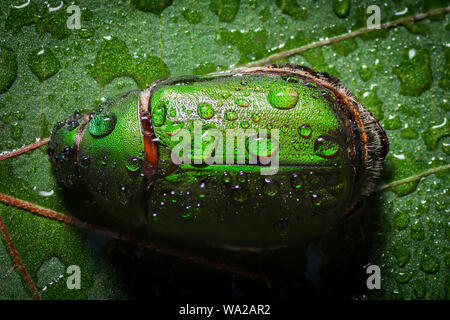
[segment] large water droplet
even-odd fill
[[[73,150],[70,146],[66,146],[63,150],[61,154],[61,159],[66,160],[68,160],[73,154]]]
[[[183,7],[182,13],[184,18],[190,23],[188,24],[197,24],[201,21],[202,13],[200,10],[196,10],[190,7],[186,8]]]
[[[197,110],[199,115],[201,118],[206,120],[211,119],[214,115],[214,110],[212,106],[208,103],[199,103],[198,106]]]
[[[299,133],[301,137],[305,138],[309,138],[311,136],[312,132],[312,131],[311,127],[307,124],[302,124],[298,129],[298,133]]]
[[[225,184],[227,184],[231,182],[231,177],[229,173],[228,172],[224,172],[223,175],[222,179]]]
[[[244,129],[248,129],[250,125],[248,121],[244,120],[241,122],[241,127]]]
[[[404,266],[405,265],[409,262],[411,256],[410,249],[401,245],[397,244],[398,245],[394,245],[393,250],[394,256],[396,257],[397,263],[400,267]]]
[[[166,130],[167,134],[171,136],[175,135],[184,127],[184,123],[182,122],[175,122],[171,123],[166,126]]]
[[[248,182],[248,178],[245,172],[244,171],[240,171],[238,174],[237,179],[239,184],[244,184]]]
[[[105,136],[109,134],[114,130],[117,120],[115,114],[111,113],[103,113],[105,114],[100,114],[94,117],[91,121],[89,125],[89,132],[92,136],[97,137],[101,137]]]
[[[249,106],[248,102],[242,99],[236,99],[235,102],[238,106],[243,107],[245,108]]]
[[[30,69],[38,78],[42,82],[48,79],[57,73],[61,69],[61,65],[59,61],[50,49],[38,49],[30,54],[28,61],[28,65]]]
[[[89,166],[90,162],[90,157],[86,155],[84,156],[80,159],[80,167],[83,168],[87,168]]]
[[[271,157],[271,155],[278,151],[279,146],[279,142],[272,137],[267,137],[263,135],[258,135],[248,140],[248,150],[250,155],[260,157]]]
[[[68,121],[67,126],[68,130],[71,131],[75,129],[79,126],[79,122],[75,120],[73,120],[69,122]]]
[[[272,197],[276,195],[279,191],[279,185],[277,181],[270,178],[265,178],[264,181],[263,188],[263,192],[267,195]]]
[[[17,54],[12,50],[4,45],[0,45],[0,70],[2,70],[2,76],[0,80],[0,93],[6,92],[11,86],[17,77],[18,64],[17,63]]]
[[[333,0],[333,10],[337,16],[341,17],[339,18],[344,18],[348,15],[350,8],[350,1],[348,0]]]
[[[115,36],[104,36],[103,38],[94,64],[86,67],[89,74],[99,83],[100,87],[104,88],[106,84],[111,83],[115,78],[122,77],[130,77],[134,79],[138,88],[143,89],[155,79],[159,79],[169,75],[170,72],[167,66],[161,58],[148,55],[145,57],[131,53],[125,41]]]
[[[260,116],[257,114],[253,114],[252,117],[252,121],[256,123],[258,123],[260,120]]]
[[[410,217],[408,213],[404,211],[400,211],[393,217],[392,224],[395,229],[401,230],[405,229],[408,225],[410,220]]]
[[[321,204],[322,199],[321,199],[322,197],[320,195],[316,194],[312,194],[311,199],[313,205],[316,206],[320,206]]]
[[[135,172],[142,168],[144,162],[141,158],[137,157],[134,156],[127,159],[126,166],[127,169],[131,172]]]
[[[297,174],[293,174],[290,179],[291,185],[295,190],[300,190],[302,187],[304,183],[301,175]]]
[[[232,22],[240,8],[240,2],[235,0],[231,1],[213,0],[214,1],[210,1],[209,10],[216,14],[217,15],[220,22]]]
[[[417,97],[430,88],[433,80],[430,64],[431,59],[428,51],[418,47],[413,48],[408,48],[404,50],[402,63],[398,66],[393,68],[393,73],[396,74],[400,81],[400,89],[399,91],[401,95],[415,96]]]
[[[425,272],[427,273],[431,273],[431,274],[435,273],[439,270],[440,264],[438,259],[432,254],[428,252],[423,252],[422,255],[420,262],[420,269]]]
[[[163,125],[165,123],[167,114],[167,109],[165,105],[161,105],[157,107],[155,107],[152,111],[152,122],[154,126],[159,127]]]
[[[230,109],[225,112],[225,119],[229,121],[233,121],[237,119],[238,117],[237,113],[235,113],[237,112],[231,109]]]
[[[337,155],[339,150],[339,146],[337,142],[336,142],[330,137],[326,136],[322,136],[318,138],[317,138],[314,145],[314,150],[315,154],[321,157],[326,158],[331,158]]]
[[[191,208],[187,210],[181,214],[181,217],[185,219],[190,217],[193,213],[193,209]]]
[[[272,89],[269,93],[267,98],[269,102],[274,108],[281,109],[289,109],[294,108],[297,103],[299,97],[298,93],[294,88],[290,87],[279,87]]]

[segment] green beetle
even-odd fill
[[[230,72],[207,75],[168,78],[155,81],[142,91],[136,90],[105,103],[95,112],[85,115],[77,113],[54,127],[49,148],[49,154],[57,180],[65,187],[84,186],[108,212],[111,220],[124,227],[144,227],[152,237],[173,239],[181,241],[198,241],[229,248],[275,248],[323,234],[335,226],[337,222],[357,211],[361,198],[372,193],[389,147],[385,132],[373,116],[336,78],[301,66],[272,65],[263,67],[239,68]]]

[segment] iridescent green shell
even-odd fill
[[[110,212],[113,219],[127,225],[144,226],[151,235],[183,241],[200,241],[225,246],[278,247],[327,232],[339,221],[356,210],[361,197],[370,194],[381,169],[388,147],[386,136],[375,118],[333,77],[304,67],[292,66],[270,66],[237,69],[230,72],[197,77],[192,76],[162,79],[154,82],[144,90],[131,92],[109,103],[92,115],[75,115],[57,126],[53,132],[50,153],[57,179],[68,187],[75,183],[85,185],[98,201]],[[273,139],[267,150],[261,149],[245,140],[245,154],[236,156],[234,164],[226,164],[226,133],[228,129],[255,131],[258,136],[264,128]],[[185,155],[191,163],[174,164],[172,154],[180,140],[175,138],[182,132],[191,134],[193,146],[197,135],[204,135],[213,129],[224,137],[224,141],[210,140],[201,144],[199,153],[193,151]],[[279,166],[274,175],[261,175],[261,168],[268,166],[261,161],[275,154],[279,157]],[[206,162],[203,151],[213,142],[215,154],[223,148],[223,164]],[[248,163],[251,157],[257,157],[257,163]],[[68,146],[71,152],[64,156],[64,151]],[[241,155],[245,163],[236,163]],[[74,129],[73,122],[80,123]]]

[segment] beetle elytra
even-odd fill
[[[65,187],[84,186],[111,215],[111,219],[127,226],[144,226],[151,235],[179,239],[183,241],[196,240],[224,246],[278,247],[327,232],[339,221],[357,209],[360,199],[373,191],[389,147],[386,135],[376,119],[336,78],[301,66],[273,66],[241,68],[228,72],[208,75],[167,78],[156,81],[143,90],[132,91],[105,104],[95,112],[85,115],[77,113],[57,125],[53,131],[49,149],[49,153],[57,179]],[[232,158],[243,160],[230,164],[219,161],[206,161],[205,149],[218,160],[225,159],[221,152],[230,138],[224,132],[231,130],[254,130],[243,138],[244,152],[235,152]],[[185,163],[174,163],[173,153],[180,141],[177,137],[181,132],[193,134],[191,147],[196,142],[195,125],[200,125],[200,136],[209,138],[200,143],[200,152],[183,152]],[[275,175],[262,175],[260,169],[268,166],[266,159],[274,155],[279,158]],[[265,148],[251,143],[250,138],[259,139],[263,130],[268,142]],[[222,135],[222,141],[207,134],[209,130]]]

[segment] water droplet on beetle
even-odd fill
[[[73,131],[75,129],[79,126],[79,122],[74,120],[75,121],[70,121],[67,125],[67,127],[69,131]]]
[[[231,182],[231,177],[229,173],[228,172],[224,172],[223,175],[222,179],[225,184],[227,184]]]
[[[287,133],[289,130],[289,126],[285,125],[283,125],[280,127],[280,131],[283,133]]]
[[[110,134],[114,129],[117,121],[116,115],[112,113],[107,113],[103,114],[99,114],[92,119],[89,124],[89,132],[93,137],[97,137],[97,138],[106,136]]]
[[[294,108],[297,103],[299,97],[298,93],[294,88],[290,87],[279,87],[272,89],[269,93],[267,97],[268,101],[273,107],[278,109],[285,110]]]
[[[306,138],[310,138],[312,131],[311,127],[307,124],[303,124],[298,128],[298,132],[301,137]]]
[[[156,107],[152,112],[152,124],[157,127],[163,126],[166,120],[167,113],[167,109],[165,105],[163,105]]]
[[[245,108],[249,106],[248,102],[242,99],[236,99],[235,102],[238,106]]]
[[[339,146],[337,142],[335,142],[333,138],[326,136],[322,136],[318,138],[317,138],[314,145],[314,150],[315,154],[321,157],[326,158],[330,158],[334,157],[338,154],[339,148]]]
[[[251,156],[262,157],[266,158],[267,157],[271,157],[274,153],[278,151],[279,146],[279,142],[272,137],[267,137],[259,134],[254,138],[250,139],[248,143],[248,151]]]
[[[184,126],[184,123],[182,122],[174,122],[167,125],[166,124],[165,131],[166,131],[168,135],[172,136],[177,134]]]
[[[84,156],[80,159],[80,166],[83,168],[87,168],[89,166],[90,162],[90,157],[86,155]]]
[[[297,174],[293,174],[291,177],[290,182],[292,187],[296,190],[300,190],[302,187],[304,183],[301,175]]]
[[[316,194],[312,194],[311,199],[313,205],[316,206],[320,206],[321,204],[321,198],[320,196]]]
[[[265,178],[264,181],[263,188],[262,188],[264,193],[267,195],[272,197],[276,195],[279,191],[279,185],[277,181],[270,178]]]
[[[260,116],[257,114],[253,114],[252,117],[252,121],[256,123],[258,123],[260,120]]]
[[[141,158],[134,156],[129,158],[128,157],[126,164],[126,168],[131,172],[135,172],[142,168],[144,162]]]
[[[63,150],[61,154],[61,159],[66,160],[68,160],[73,154],[73,150],[70,146],[66,146]]]
[[[231,109],[230,109],[225,112],[225,119],[229,121],[233,121],[237,119],[238,117],[237,113],[235,113],[237,112]]]
[[[250,125],[248,121],[244,120],[245,121],[242,121],[240,126],[244,129],[248,129]]]
[[[206,120],[211,119],[214,115],[214,110],[212,106],[208,103],[199,103],[198,106],[197,110],[199,115],[201,118]]]

